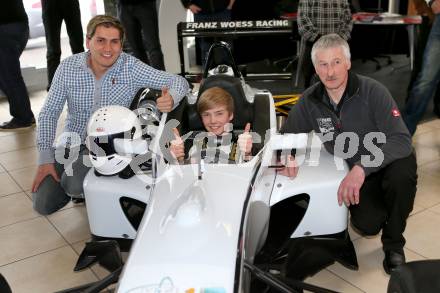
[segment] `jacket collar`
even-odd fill
[[[358,91],[359,87],[359,77],[354,73],[350,71],[348,73],[348,79],[347,86],[344,92],[343,96],[347,96],[347,98],[351,98]],[[316,87],[311,94],[311,98],[316,101],[320,101],[325,103],[328,104],[328,101],[324,101],[324,97],[328,98],[328,95],[325,88],[324,84],[320,81],[314,86]]]

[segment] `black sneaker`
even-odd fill
[[[28,129],[35,126],[35,120],[33,117],[31,121],[32,122],[24,123],[14,118],[13,118],[8,122],[2,123],[0,126],[0,131],[8,131],[19,130]]]
[[[383,265],[384,269],[387,274],[391,274],[394,271],[401,265],[402,265],[406,262],[405,255],[403,249],[396,249],[398,250],[393,250],[385,251],[385,257],[383,261]]]

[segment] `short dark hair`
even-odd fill
[[[95,15],[89,22],[87,26],[87,38],[91,39],[94,35],[98,26],[103,26],[109,28],[109,27],[113,27],[117,29],[119,31],[121,43],[123,43],[125,35],[124,29],[120,21],[116,18],[112,16],[108,15]]]

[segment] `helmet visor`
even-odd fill
[[[100,157],[109,156],[115,154],[116,152],[114,144],[114,139],[118,138],[119,139],[132,139],[133,135],[133,131],[131,129],[130,131],[122,132],[109,135],[97,136],[88,136],[86,139],[86,145],[91,155]]]

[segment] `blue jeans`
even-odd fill
[[[52,176],[47,176],[41,183],[37,191],[32,194],[33,200],[33,208],[39,213],[43,215],[47,215],[57,211],[63,207],[73,198],[83,198],[83,182],[85,177],[90,169],[90,162],[88,162],[88,151],[85,146],[81,146],[79,150],[78,147],[70,149],[61,148],[56,151],[61,152],[66,160],[63,164],[56,162],[54,163],[56,171],[60,179],[60,182],[55,181]],[[65,166],[69,168],[66,170]]]
[[[34,118],[31,108],[30,101],[21,71],[20,61],[19,59],[27,43],[29,32],[28,24],[24,22],[15,22],[17,23],[1,24],[0,27],[0,88],[7,97],[10,108],[10,115],[15,119],[23,123],[30,123]]]
[[[403,118],[412,136],[415,133],[418,122],[423,118],[426,108],[434,93],[437,87],[437,85],[440,79],[440,18],[436,16],[430,32],[423,56],[422,67],[417,77],[409,94],[405,108]]]
[[[223,21],[230,21],[231,19],[231,10],[226,9],[226,10],[219,12],[206,14],[200,13],[194,14],[194,21],[197,22]],[[210,48],[213,42],[213,38],[208,38],[204,37],[199,39],[200,40],[201,58],[203,67],[204,65]]]

